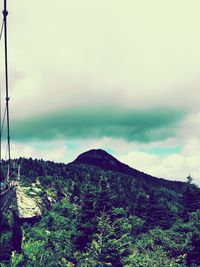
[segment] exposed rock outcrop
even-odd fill
[[[16,210],[17,216],[21,219],[29,219],[37,217],[39,217],[42,215],[41,206],[41,202],[42,204],[40,197],[30,188],[32,187],[24,187],[18,186],[16,192]]]

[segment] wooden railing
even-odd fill
[[[3,212],[7,206],[11,204],[9,203],[11,203],[16,190],[16,186],[14,185],[11,186],[11,187],[4,191],[0,193],[0,211]]]

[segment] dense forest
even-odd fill
[[[192,178],[189,176],[185,183],[159,179],[133,169],[117,160],[103,150],[91,150],[81,155],[71,164],[56,163],[48,161],[19,158],[14,162],[21,165],[21,186],[28,189],[28,194],[37,194],[42,200],[42,216],[33,222],[18,222],[21,228],[22,240],[20,247],[16,247],[16,219],[12,209],[7,210],[2,216],[0,224],[1,236],[1,256],[2,266],[59,266],[102,267],[106,266],[123,267],[139,266],[144,267],[153,266],[157,267],[200,266],[200,189],[192,183]]]

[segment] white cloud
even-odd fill
[[[199,162],[200,112],[199,104],[200,94],[200,53],[199,49],[200,45],[199,16],[200,4],[199,0],[170,0],[166,2],[158,0],[126,0],[122,1],[114,0],[106,1],[78,0],[74,1],[62,0],[57,3],[45,0],[39,1],[13,0],[9,2],[8,30],[10,82],[11,96],[11,118],[15,119],[71,107],[79,108],[80,106],[93,107],[114,106],[118,109],[123,108],[165,107],[188,108],[192,111],[180,127],[176,137],[165,141],[147,144],[130,144],[123,140],[106,139],[85,141],[79,140],[73,142],[78,146],[70,150],[66,148],[67,142],[56,140],[46,148],[44,142],[39,149],[36,144],[13,144],[13,156],[21,156],[42,158],[58,161],[72,161],[74,156],[90,148],[99,147],[112,149],[120,159],[136,168],[154,175],[177,179],[185,179],[189,172],[198,180],[200,176]],[[172,155],[161,157],[150,152],[141,152],[140,149],[149,149],[155,147],[177,146],[182,145],[182,151]],[[0,54],[3,52],[1,45]]]
[[[194,178],[194,182],[200,186],[200,166],[199,162],[200,156],[200,141],[197,139],[193,139],[188,142],[182,149],[181,153],[175,153],[167,156],[163,156],[150,153],[147,152],[133,151],[123,155],[119,156],[119,159],[124,162],[135,168],[150,174],[157,177],[161,177],[166,178],[172,180],[179,180],[186,181],[186,177],[190,174]]]
[[[54,2],[44,0],[38,5],[37,1],[13,0],[8,7],[10,12],[8,17],[9,35],[9,59],[11,70],[10,77],[14,80],[16,70],[22,77],[11,83],[13,112],[13,117],[28,116],[67,107],[116,105],[116,107],[142,108],[146,107],[165,106],[199,108],[198,100],[200,96],[199,84],[200,55],[199,51],[200,43],[199,25],[200,19],[198,12],[200,5],[199,1],[187,1],[173,0],[166,3],[156,0],[150,1],[104,1],[98,2],[90,0],[82,1],[60,0],[58,11]]]
[[[189,114],[186,116],[181,125],[179,131],[179,138],[185,140],[186,138],[186,141],[188,137],[191,138],[196,138],[200,136],[200,112],[193,112]]]
[[[13,143],[11,148],[12,154],[11,153],[12,158],[24,157],[29,158],[34,158],[54,161],[58,162],[62,162],[67,158],[68,154],[67,147],[66,149],[66,144],[62,141],[57,140],[56,142],[46,143],[45,142],[39,143]]]
[[[123,140],[114,140],[110,138],[104,138],[96,140],[77,140],[70,142],[66,142],[59,140],[50,142],[32,143],[23,144],[21,143],[12,144],[12,158],[23,156],[23,157],[42,158],[45,160],[52,160],[56,162],[63,162],[67,163],[71,162],[80,154],[90,149],[99,148],[105,149],[118,159],[134,168],[152,175],[158,177],[174,180],[186,181],[186,178],[189,174],[193,177],[196,184],[200,185],[200,166],[199,162],[200,156],[200,141],[196,139],[189,140],[182,149],[180,153],[173,153],[165,155],[161,155],[152,152],[148,152],[148,149],[153,148],[166,147],[167,142],[161,143],[152,143],[147,146],[145,145],[134,143],[128,143]],[[173,142],[167,141],[173,146]],[[144,149],[147,151],[140,151]]]

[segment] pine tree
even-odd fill
[[[100,182],[100,189],[97,196],[95,207],[96,215],[98,215],[102,212],[110,212],[111,207],[113,207],[113,200],[115,197],[112,192],[110,188],[109,182],[104,179],[101,179]]]
[[[155,192],[151,192],[149,198],[149,203],[146,215],[146,227],[147,229],[151,229],[158,226],[162,228],[163,229],[167,229],[172,225],[173,221],[173,215],[169,208],[167,207],[167,203],[164,199],[160,198],[159,197]]]
[[[148,205],[148,201],[149,203],[148,199],[149,195],[148,197],[145,193],[142,192],[137,195],[136,200],[134,207],[134,215],[138,216],[144,219],[146,218],[147,211]]]
[[[189,214],[192,212],[194,212],[200,209],[200,190],[196,185],[189,183],[187,183],[184,189],[183,194],[183,213],[182,215],[186,222],[189,218]]]
[[[100,216],[98,220],[98,231],[93,240],[90,247],[88,252],[86,255],[92,265],[88,265],[91,266],[100,267],[100,266],[104,267],[109,266],[122,267],[123,265],[124,257],[129,249],[130,242],[128,234],[121,234],[117,233],[114,225],[111,221],[109,215],[104,212]]]
[[[91,184],[87,184],[89,185],[86,185],[82,193],[83,197],[81,201],[81,211],[82,209],[80,221],[78,228],[79,231],[76,240],[76,244],[77,246],[81,251],[85,249],[87,244],[91,241],[91,238],[96,228],[96,219],[95,214],[96,216],[95,208],[96,194],[97,196],[96,190]]]

